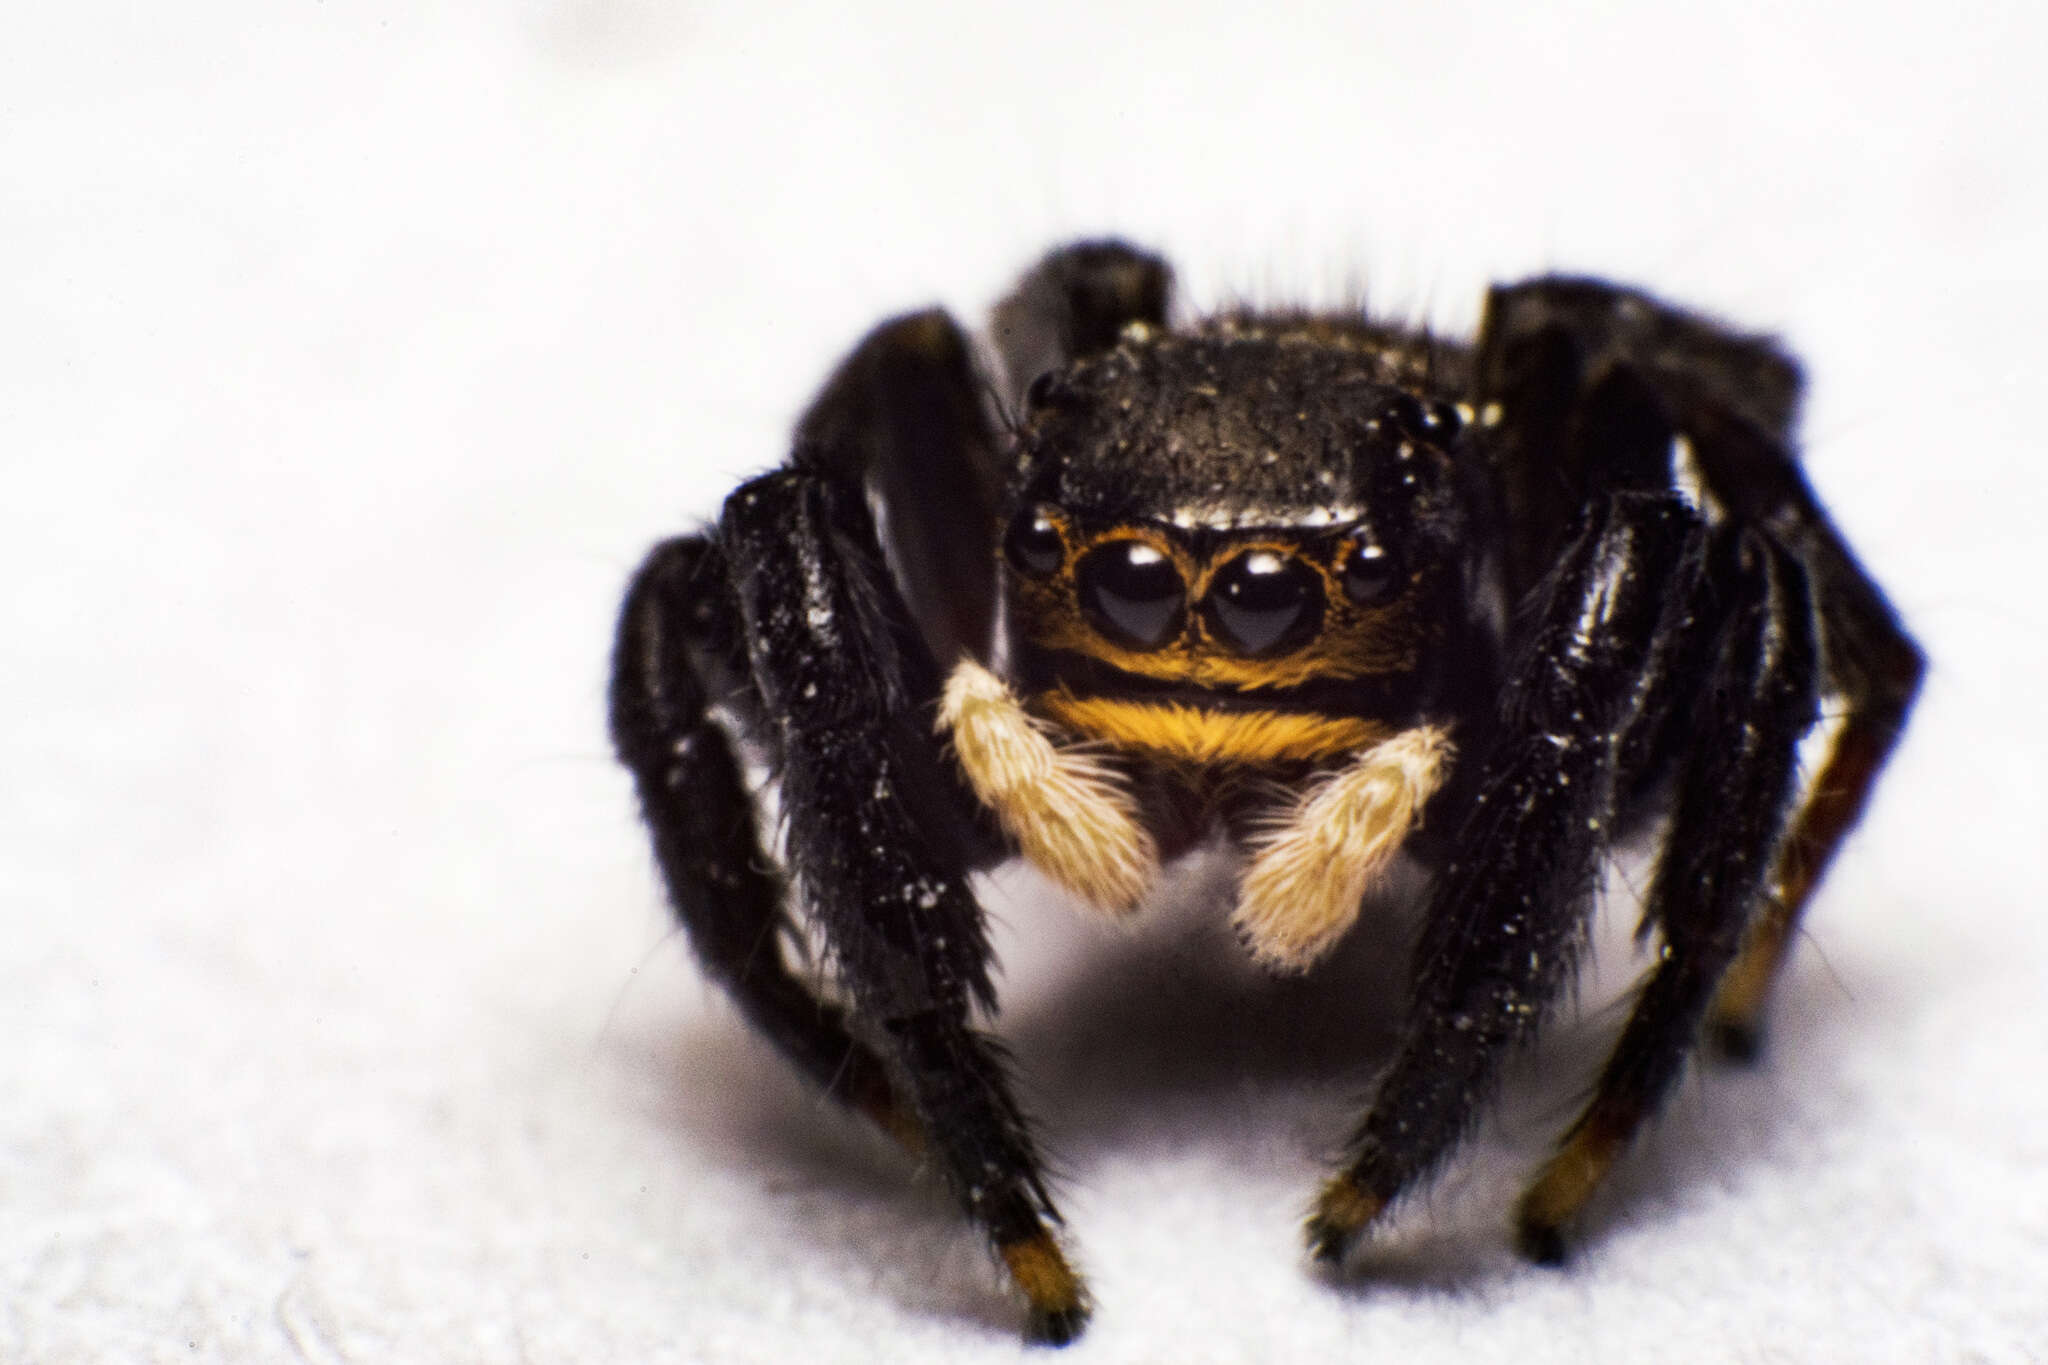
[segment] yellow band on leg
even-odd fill
[[[1516,1207],[1517,1238],[1524,1254],[1539,1262],[1556,1264],[1565,1258],[1561,1229],[1585,1207],[1624,1149],[1637,1122],[1622,1116],[1601,1113],[1598,1107],[1578,1125],[1529,1186]]]
[[[1089,1308],[1084,1285],[1049,1234],[1041,1231],[1021,1240],[996,1248],[1013,1282],[1024,1295],[1029,1305],[1031,1338],[1049,1344],[1062,1345],[1078,1335],[1088,1316]]]
[[[1340,1263],[1360,1234],[1385,1211],[1387,1200],[1365,1190],[1349,1171],[1327,1180],[1321,1190],[1306,1229],[1311,1253],[1318,1261]]]

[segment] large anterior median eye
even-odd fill
[[[1186,590],[1172,560],[1155,546],[1136,540],[1119,540],[1100,545],[1083,556],[1077,569],[1080,604],[1093,625],[1109,638],[1134,649],[1155,649],[1180,635]]]
[[[1236,651],[1249,655],[1285,652],[1312,637],[1320,624],[1324,602],[1321,575],[1300,560],[1273,550],[1253,550],[1230,561],[1216,573],[1205,599],[1205,615],[1213,631]]]

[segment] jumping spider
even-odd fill
[[[1311,969],[1353,925],[1362,901],[1402,849],[1432,873],[1405,1035],[1306,1225],[1311,1254],[1331,1263],[1445,1163],[1484,1107],[1502,1063],[1568,988],[1602,859],[1614,842],[1665,820],[1643,917],[1662,945],[1588,1103],[1516,1207],[1519,1246],[1538,1262],[1561,1259],[1563,1230],[1667,1093],[1701,1035],[1737,1058],[1755,1052],[1766,993],[1800,914],[1894,747],[1923,675],[1923,658],[1816,501],[1793,456],[1799,371],[1775,346],[1607,282],[1553,276],[1495,289],[1469,346],[1352,314],[1240,313],[1168,327],[1169,268],[1125,243],[1091,241],[1051,252],[994,311],[992,375],[954,322],[937,309],[885,321],[858,345],[799,423],[789,463],[738,488],[712,530],[661,543],[634,578],[619,623],[609,707],[616,750],[634,775],[669,897],[704,967],[799,1069],[940,1171],[1027,1301],[1031,1337],[1061,1344],[1082,1330],[1089,1298],[1049,1228],[1059,1221],[999,1055],[973,1021],[996,1010],[988,944],[969,874],[1018,853],[1102,916],[1135,914],[1161,866],[1221,830],[1243,854],[1233,924],[1251,957],[1281,973]],[[779,779],[787,869],[768,853],[740,753],[765,759]],[[793,906],[826,944],[837,988],[825,999],[784,952]],[[1811,781],[1799,782],[1795,755],[1825,696],[1839,719]]]

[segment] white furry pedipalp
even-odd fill
[[[1401,732],[1358,755],[1351,764],[1320,779],[1277,824],[1256,841],[1240,882],[1233,924],[1254,958],[1269,969],[1303,971],[1324,956],[1356,921],[1365,895],[1384,873],[1418,820],[1421,809],[1445,779],[1453,752],[1444,727],[1422,726]]]
[[[1028,861],[1087,904],[1118,917],[1133,910],[1159,872],[1154,841],[1140,824],[1136,807],[1114,773],[1083,749],[1057,745],[1046,724],[1027,713],[1003,680],[977,662],[963,659],[949,675],[941,697],[937,731],[949,734],[958,762],[975,794],[994,814]]]

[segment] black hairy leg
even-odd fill
[[[1723,979],[1709,1015],[1709,1039],[1724,1056],[1750,1060],[1760,1051],[1768,993],[1811,896],[1861,814],[1903,732],[1925,674],[1925,657],[1903,628],[1891,606],[1833,526],[1798,468],[1766,434],[1731,411],[1706,409],[1695,424],[1703,478],[1737,518],[1768,528],[1773,538],[1797,557],[1808,577],[1819,627],[1823,702],[1839,721],[1778,854],[1760,914],[1740,954]]]
[[[1701,574],[1705,533],[1698,518],[1675,496],[1621,492],[1600,501],[1584,516],[1556,571],[1537,591],[1542,603],[1501,706],[1501,730],[1485,758],[1474,804],[1455,839],[1458,853],[1436,880],[1419,949],[1410,1026],[1351,1145],[1346,1167],[1324,1187],[1307,1228],[1312,1253],[1334,1263],[1399,1196],[1433,1173],[1467,1133],[1508,1052],[1530,1037],[1573,973],[1614,804],[1622,737],[1646,723],[1640,703],[1661,692],[1677,624],[1690,611]]]
[[[917,1122],[893,1094],[885,1066],[871,1048],[850,1036],[842,1009],[821,999],[791,972],[787,959],[786,883],[762,848],[755,807],[728,734],[711,716],[711,706],[722,703],[742,715],[758,715],[723,556],[709,537],[690,536],[667,541],[653,551],[632,582],[619,620],[610,697],[611,735],[621,759],[633,774],[671,905],[707,975],[728,992],[745,1016],[803,1073],[835,1099],[866,1114],[914,1152],[924,1142]]]
[[[700,651],[693,674],[710,679],[721,665],[744,670],[734,713],[773,763],[787,824],[786,855],[802,910],[820,934],[860,1035],[856,1042],[840,1009],[791,995],[784,968],[754,952],[721,977],[746,1012],[770,1014],[769,1031],[814,1079],[919,1143],[1027,1297],[1034,1338],[1068,1341],[1086,1320],[1086,1293],[1049,1230],[1058,1219],[998,1055],[969,1016],[995,1007],[982,915],[967,876],[1003,851],[942,754],[932,726],[942,672],[933,648],[968,650],[985,634],[987,605],[938,573],[916,604],[899,592],[887,563],[961,554],[979,564],[990,560],[984,485],[972,462],[987,442],[962,336],[943,315],[926,312],[879,327],[842,367],[800,425],[789,467],[742,485],[725,504],[714,546],[685,540],[697,570],[653,635],[701,617],[714,622],[722,650]],[[665,799],[677,747],[660,740],[628,750],[676,907],[707,960],[722,948],[725,917],[742,917],[770,937],[786,894],[749,823],[712,820],[700,773],[686,801]],[[888,527],[888,552],[868,508],[868,489],[922,487]],[[742,858],[748,869],[717,910],[697,908],[713,867],[730,874]],[[651,687],[674,686],[674,652]]]
[[[1034,380],[1083,356],[1109,349],[1129,324],[1164,325],[1172,291],[1172,272],[1163,260],[1118,241],[1087,241],[1053,250],[1029,271],[994,310],[991,331],[1008,385],[1004,398],[1008,407],[1017,408]]]
[[[1501,467],[1515,587],[1524,587],[1540,572],[1571,508],[1598,486],[1663,486],[1671,476],[1670,441],[1679,432],[1711,511],[1762,531],[1797,559],[1809,580],[1819,631],[1825,703],[1840,722],[1792,820],[1742,951],[1726,973],[1709,1015],[1708,1038],[1723,1055],[1746,1060],[1759,1051],[1768,993],[1810,897],[1862,811],[1905,726],[1925,671],[1924,657],[1820,505],[1791,451],[1803,380],[1795,363],[1766,338],[1742,335],[1633,291],[1595,280],[1550,277],[1492,290],[1482,328],[1478,390],[1512,410]],[[1605,407],[1580,395],[1634,385],[1642,397]],[[1680,734],[1663,738],[1664,753],[1684,745]],[[1647,781],[1662,775],[1653,763],[1642,770]]]
[[[1676,776],[1670,828],[1645,904],[1644,928],[1661,934],[1662,950],[1596,1085],[1594,1097],[1521,1200],[1516,1212],[1518,1244],[1531,1259],[1554,1264],[1564,1259],[1563,1226],[1580,1210],[1644,1121],[1658,1110],[1691,1053],[1712,993],[1745,939],[1793,796],[1797,742],[1814,720],[1817,669],[1812,612],[1803,569],[1786,553],[1756,533],[1724,528],[1716,533],[1689,629],[1715,645],[1708,667],[1686,674],[1671,714],[1707,742],[1689,749]]]
[[[968,1023],[971,1008],[994,1008],[981,914],[968,883],[972,825],[930,731],[940,677],[887,576],[860,488],[830,475],[800,468],[754,480],[733,494],[721,522],[755,678],[768,712],[778,718],[778,768],[790,864],[859,1018],[872,1022],[927,1136],[929,1155],[1029,1296],[1040,1335],[1070,1334],[1083,1310],[1079,1287],[1047,1232],[1054,1213],[1038,1174],[1038,1161],[993,1049]]]
[[[1505,411],[1499,481],[1507,508],[1509,585],[1520,594],[1560,541],[1564,519],[1601,489],[1661,489],[1691,479],[1712,526],[1707,571],[1679,617],[1667,623],[1671,657],[1647,676],[1639,714],[1619,733],[1606,812],[1591,818],[1606,834],[1640,821],[1657,791],[1668,791],[1673,810],[1643,926],[1661,935],[1660,956],[1597,1084],[1594,1098],[1517,1206],[1518,1239],[1524,1252],[1543,1262],[1563,1259],[1562,1228],[1584,1205],[1642,1123],[1657,1110],[1694,1046],[1704,1018],[1724,1052],[1754,1054],[1766,989],[1800,910],[1874,782],[1917,686],[1919,656],[1814,501],[1788,450],[1799,387],[1797,369],[1766,342],[1732,334],[1635,293],[1588,280],[1550,279],[1494,291],[1482,333],[1476,375],[1480,397]],[[1847,721],[1803,803],[1796,800],[1796,757],[1824,683],[1846,699]],[[1350,1216],[1368,1220],[1412,1178],[1398,1155],[1371,1181],[1336,1182]],[[1355,1171],[1370,1171],[1380,1147],[1364,1132]],[[1583,912],[1572,911],[1557,930],[1575,943]],[[1419,976],[1427,984],[1434,950],[1426,945]]]

